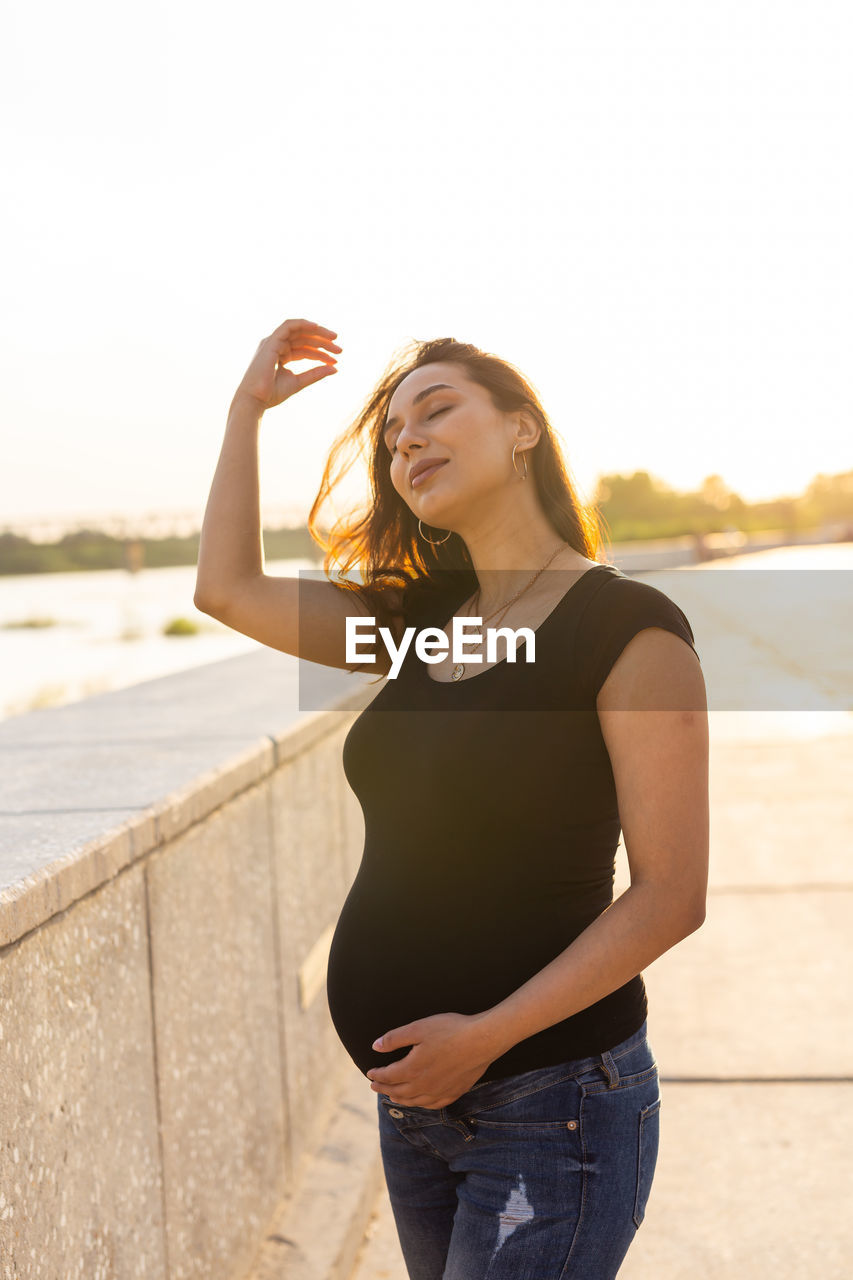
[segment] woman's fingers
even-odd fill
[[[303,333],[307,330],[334,339],[338,333],[306,319],[288,319],[274,331],[271,337],[286,336],[299,332]]]
[[[275,345],[278,349],[290,346],[300,346],[321,347],[333,350],[342,351],[341,346],[331,340],[318,335],[308,334],[299,334],[297,335],[281,336],[277,338],[271,337]]]
[[[297,391],[327,375],[332,374],[337,372],[337,365],[330,366],[321,366],[308,370],[301,374],[297,375],[292,375],[294,379],[294,386]]]
[[[343,350],[340,345],[324,338],[311,335],[294,335],[290,337],[283,337],[273,340],[274,349],[281,354],[294,352],[298,350],[308,350],[312,355],[321,353],[324,349],[334,353],[339,353]]]
[[[284,358],[294,358],[299,352],[302,358],[329,358],[333,359],[337,358],[337,352],[327,352],[320,348],[307,345],[307,344],[298,345],[283,343],[278,349],[279,355]]]
[[[332,361],[336,360],[336,356],[316,348],[304,346],[298,347],[283,347],[279,353],[279,361],[290,361],[300,359],[315,359],[327,361]]]

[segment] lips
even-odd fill
[[[428,480],[430,476],[448,461],[447,459],[432,459],[428,460],[423,460],[415,464],[412,469],[410,475],[410,483],[411,487],[417,487]]]

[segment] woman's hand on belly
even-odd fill
[[[366,1073],[374,1092],[385,1094],[395,1103],[433,1109],[445,1107],[470,1090],[486,1069],[503,1050],[492,1040],[482,1014],[469,1015],[442,1013],[417,1020],[387,1032],[371,1046],[378,1052],[388,1052],[409,1045],[413,1046],[406,1055],[386,1067],[373,1068]]]

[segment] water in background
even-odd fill
[[[0,720],[31,710],[76,701],[91,694],[114,689],[261,648],[257,641],[234,631],[199,611],[193,603],[197,568],[193,565],[139,570],[135,575],[124,569],[0,576]],[[317,567],[307,560],[266,561],[264,570],[276,576],[296,576],[299,570]],[[196,635],[163,635],[163,626],[177,618],[189,619],[200,628]],[[8,623],[54,618],[53,626],[9,628]]]

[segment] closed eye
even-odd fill
[[[449,405],[438,409],[428,416],[428,421],[453,407]],[[392,455],[397,452],[396,438],[394,445],[389,448]]]

